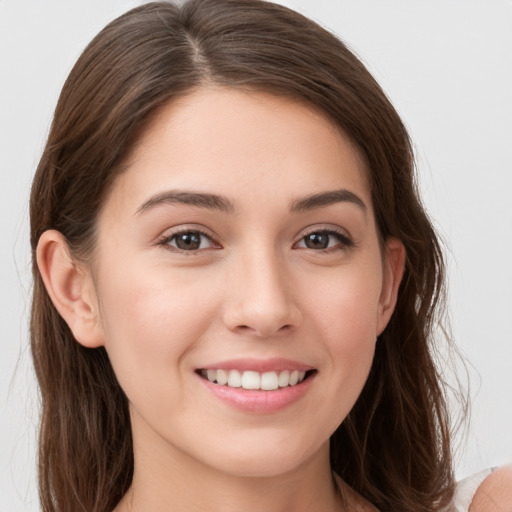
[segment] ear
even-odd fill
[[[90,348],[95,348],[103,345],[103,339],[97,301],[90,269],[72,258],[67,241],[61,233],[55,230],[48,230],[43,233],[39,240],[36,253],[38,267],[47,291],[56,309],[68,325],[77,341],[84,346]]]
[[[389,321],[395,308],[397,300],[399,287],[402,279],[405,267],[406,251],[401,241],[395,238],[391,238],[386,241],[382,290],[380,295],[377,325],[377,336],[383,332]]]

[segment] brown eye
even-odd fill
[[[332,235],[325,233],[312,233],[304,237],[304,243],[307,248],[312,249],[325,249],[329,247],[330,238]]]
[[[352,247],[354,246],[354,242],[345,235],[336,231],[328,230],[322,230],[320,231],[312,232],[303,237],[297,244],[296,247],[309,249],[318,250],[342,249]]]
[[[177,233],[166,239],[163,243],[168,246],[184,251],[195,251],[212,247],[213,243],[211,239],[205,234],[198,231],[189,230]]]

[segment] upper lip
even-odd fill
[[[307,371],[315,369],[312,366],[293,360],[281,358],[257,359],[253,358],[241,358],[237,359],[224,360],[203,366],[199,369],[209,370],[208,369],[216,370],[220,369],[225,370],[255,371],[261,373],[273,371],[278,371],[287,370],[292,371],[296,370],[301,371]]]

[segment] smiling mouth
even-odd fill
[[[217,369],[200,369],[197,372],[201,377],[217,385],[235,388],[241,388],[249,390],[258,390],[271,391],[283,388],[296,386],[311,376],[316,370],[301,371],[297,370],[289,370],[262,372],[252,371],[242,371],[234,369],[229,370]]]

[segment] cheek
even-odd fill
[[[321,352],[319,380],[321,378],[322,396],[315,399],[315,422],[310,427],[318,439],[326,439],[334,432],[347,416],[357,400],[366,382],[374,357],[376,338],[376,323],[380,293],[380,272],[377,266],[372,269],[340,268],[335,276],[331,275],[329,279],[324,279],[319,275],[315,281],[309,281],[309,287],[304,283],[301,293],[308,298],[305,304],[310,322],[308,326],[308,338],[315,340],[317,353]]]
[[[105,347],[122,387],[137,385],[150,389],[152,379],[156,380],[153,385],[163,385],[157,380],[162,378],[162,374],[175,381],[179,378],[178,368],[184,357],[195,345],[212,321],[217,305],[212,292],[205,288],[201,281],[192,279],[159,269],[148,270],[148,265],[141,269],[119,266],[99,279],[99,289],[101,317]]]
[[[347,269],[341,269],[338,275],[332,276],[324,281],[323,286],[316,288],[316,293],[311,294],[313,287],[309,287],[310,298],[308,308],[316,323],[329,339],[341,339],[357,346],[359,342],[368,339],[375,341],[377,334],[377,327],[379,315],[379,302],[381,290],[382,275],[379,268],[363,267],[354,271]]]
[[[358,270],[341,269],[338,276],[325,282],[321,289],[317,289],[317,293],[311,294],[308,307],[313,329],[323,342],[332,372],[331,376],[337,387],[341,387],[343,394],[352,396],[354,401],[364,385],[373,360],[377,333],[379,310],[379,301],[381,289],[381,274],[379,264],[369,267],[365,266]]]

